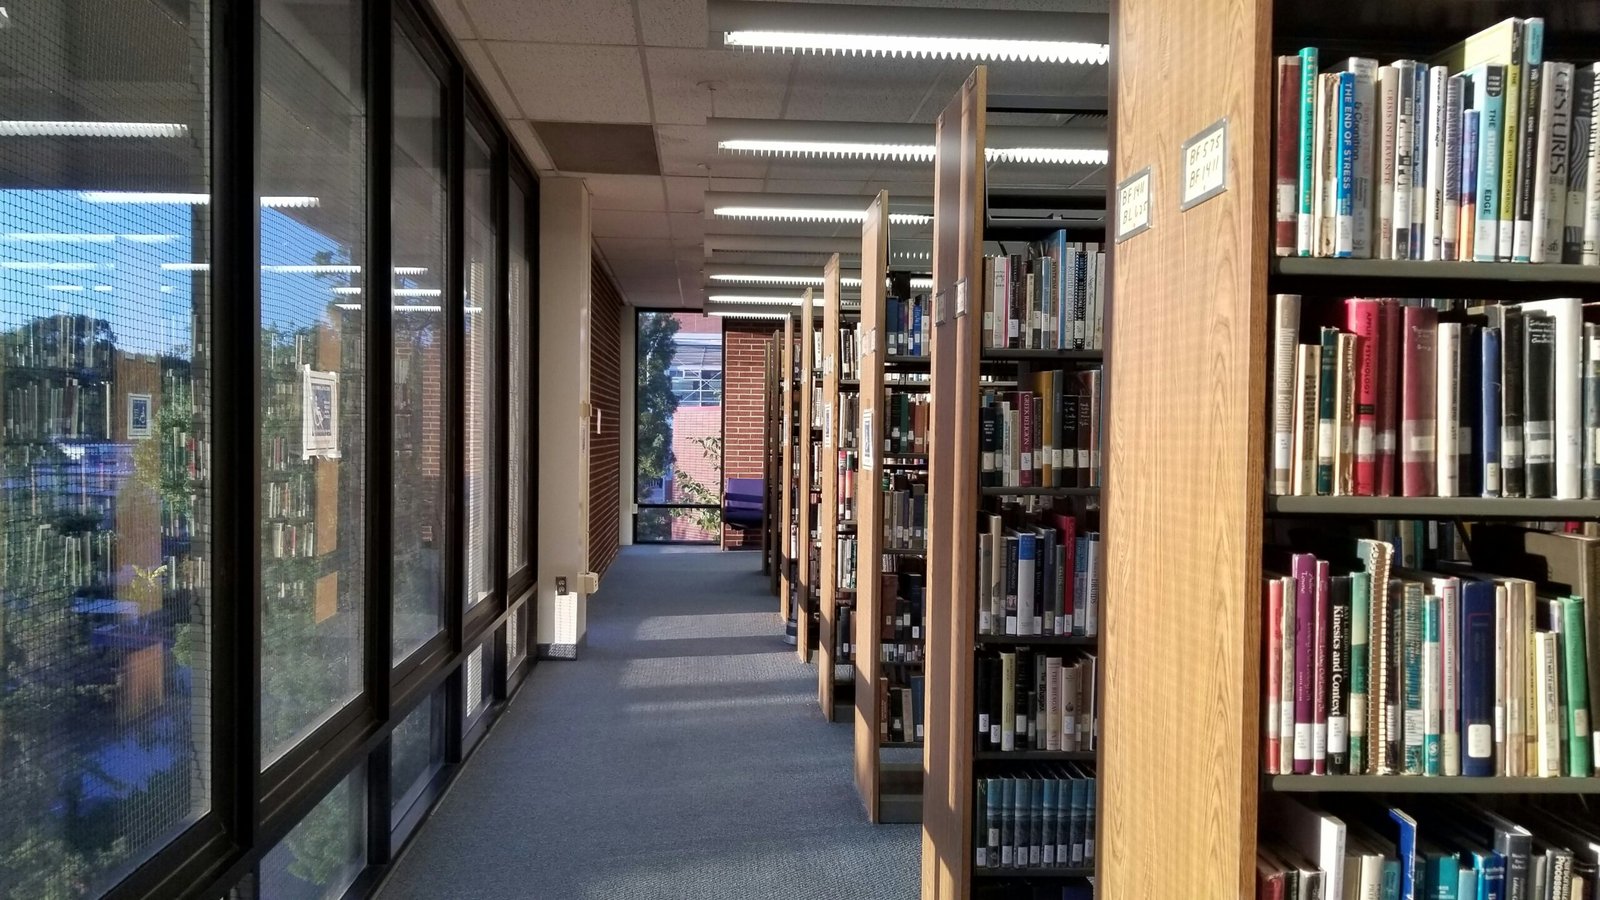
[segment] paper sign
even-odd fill
[[[937,325],[943,324],[948,318],[948,292],[944,291],[940,291],[935,296],[934,324]]]
[[[1151,169],[1147,167],[1119,183],[1117,190],[1117,218],[1116,241],[1120,243],[1151,228]]]
[[[1223,118],[1183,143],[1180,162],[1182,174],[1180,209],[1187,210],[1226,190],[1227,152],[1227,119]]]
[[[868,409],[861,412],[861,427],[860,470],[864,472],[875,471],[875,436],[872,410]]]
[[[967,283],[964,278],[956,283],[956,316],[964,316],[968,313],[967,292]]]

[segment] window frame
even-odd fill
[[[637,483],[639,436],[639,415],[634,417],[634,457],[630,471],[634,473],[632,484],[628,485],[632,511],[631,539],[634,544],[655,545],[710,545],[720,543],[722,527],[716,536],[701,540],[639,540],[640,513],[653,510],[722,510],[722,504],[690,503],[658,503],[639,500]],[[638,353],[638,323],[645,314],[681,314],[689,311],[681,308],[659,307],[635,307],[634,314],[633,345],[632,350],[635,366],[635,376],[632,384],[627,389],[632,391],[635,411],[638,403],[637,357]],[[718,437],[726,439],[726,384],[724,375],[720,392]],[[722,369],[718,370],[725,373],[726,359],[726,322],[721,324],[719,351]],[[725,457],[719,465],[717,489],[719,496],[726,490]]]

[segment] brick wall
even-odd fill
[[[764,478],[765,455],[763,425],[765,414],[765,348],[774,330],[770,321],[742,321],[725,319],[724,342],[724,478]],[[761,536],[759,529],[743,531],[724,526],[724,538],[729,548],[760,548]]]
[[[620,294],[596,257],[592,263],[590,375],[591,407],[601,415],[602,433],[590,435],[589,484],[589,522],[588,551],[590,570],[603,575],[619,550],[620,498],[620,428],[633,426],[620,420],[621,379],[620,366],[620,327],[623,305]]]

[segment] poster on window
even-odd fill
[[[340,456],[338,448],[338,373],[315,371],[307,364],[303,369],[302,458],[308,460],[314,458],[336,459]]]
[[[132,393],[128,395],[127,424],[128,439],[148,439],[152,433],[152,398],[150,394],[144,393]]]

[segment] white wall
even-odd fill
[[[540,277],[539,364],[538,625],[537,644],[547,646],[554,642],[556,578],[567,578],[569,590],[580,594],[578,641],[583,642],[584,622],[581,573],[587,569],[588,510],[587,506],[591,267],[590,195],[582,179],[546,177],[540,181]]]

